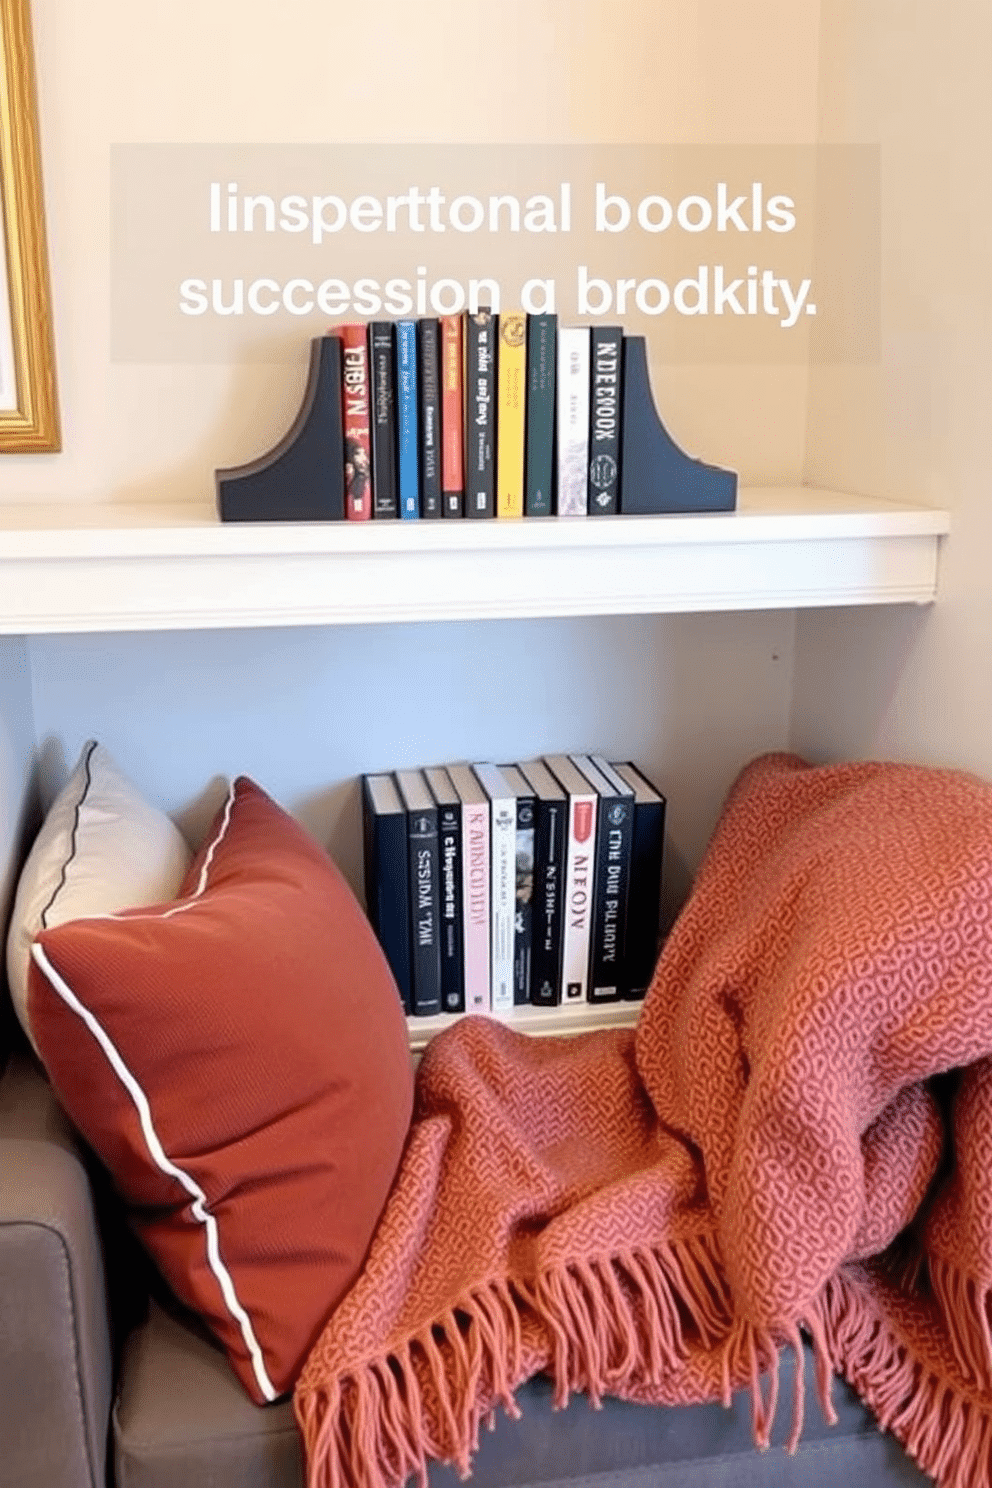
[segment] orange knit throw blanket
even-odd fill
[[[395,1488],[438,1457],[469,1471],[479,1428],[499,1403],[512,1414],[517,1385],[540,1370],[552,1375],[560,1403],[574,1390],[662,1405],[713,1399],[750,1386],[756,1443],[767,1444],[775,1403],[778,1351],[812,1335],[819,1397],[829,1415],[830,1373],[841,1373],[929,1474],[955,1488],[989,1485],[992,1442],[992,789],[967,775],[883,763],[817,768],[780,754],[755,760],[733,787],[690,898],[663,952],[636,1031],[531,1040],[490,1019],[466,1018],[431,1045],[419,1072],[417,1105],[405,1156],[362,1275],[317,1342],[295,1392],[312,1488]],[[792,1410],[792,1445],[802,1431],[802,1369]]]

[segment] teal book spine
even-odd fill
[[[396,324],[397,358],[397,411],[399,494],[400,518],[411,519],[420,518],[419,433],[417,371],[417,336],[416,321],[402,320]]]
[[[557,315],[552,314],[533,314],[528,317],[527,350],[525,516],[548,516],[554,513],[554,436],[555,432]]]

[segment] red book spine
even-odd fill
[[[367,520],[372,516],[373,500],[371,450],[371,418],[368,335],[365,323],[347,323],[336,329],[342,340],[342,397],[344,442],[346,518],[350,520]]]
[[[441,349],[442,417],[442,508],[444,516],[462,516],[464,512],[464,438],[462,317],[458,315],[439,316]]]

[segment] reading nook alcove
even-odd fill
[[[903,13],[883,0],[637,0],[334,8],[309,0],[193,8],[0,0],[33,29],[51,352],[62,450],[0,453],[0,897],[5,932],[44,825],[80,867],[166,869],[134,909],[17,928],[29,1027],[0,1024],[0,1488],[408,1488],[422,1468],[430,1488],[560,1488],[734,1483],[746,1488],[989,1487],[992,1433],[987,1317],[987,957],[990,589],[988,83],[992,17],[979,0]],[[517,1007],[501,1017],[401,1017],[365,916],[362,776],[474,761],[533,761],[575,751],[638,764],[666,798],[663,980],[648,1001]],[[504,309],[627,328],[627,499],[609,516],[355,522],[312,477],[338,454],[335,431],[311,423],[336,321],[461,313],[460,289],[495,279]],[[41,851],[25,880],[28,909],[77,904],[66,857]],[[186,954],[201,929],[211,929],[210,957]],[[302,927],[277,953],[281,915]]]

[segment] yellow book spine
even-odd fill
[[[496,518],[524,516],[526,361],[526,315],[522,312],[512,311],[499,314],[499,339],[497,419]]]

